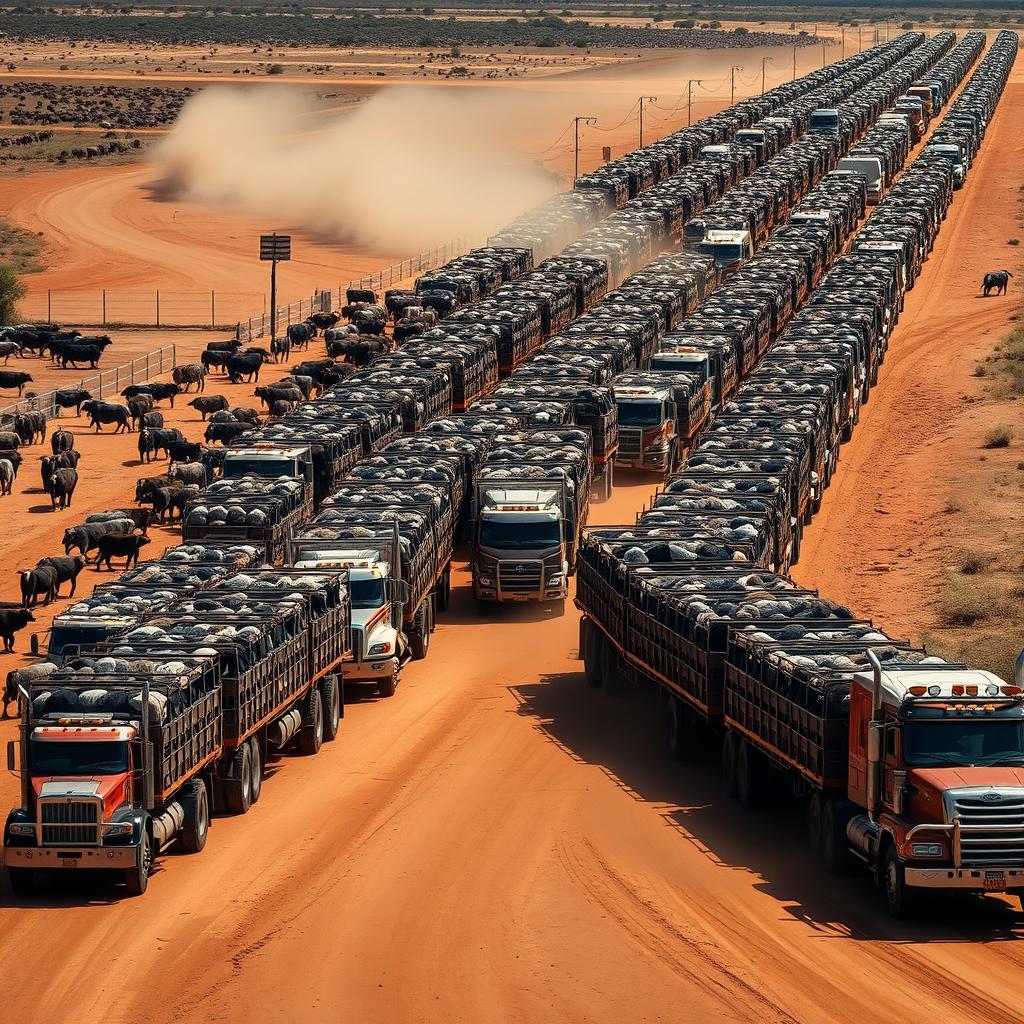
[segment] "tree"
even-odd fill
[[[458,45],[453,45],[450,49],[450,57],[456,58],[461,57],[461,49]]]
[[[18,321],[17,304],[26,294],[26,287],[19,279],[12,266],[5,264],[0,264],[0,324],[10,324]]]

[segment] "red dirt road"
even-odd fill
[[[807,851],[797,813],[745,814],[724,797],[714,764],[673,765],[661,752],[658,707],[637,694],[613,701],[586,690],[575,656],[578,616],[517,607],[481,616],[458,574],[452,609],[438,629],[428,660],[411,666],[395,699],[350,705],[339,740],[312,760],[288,756],[272,773],[258,806],[245,817],[218,819],[201,857],[164,857],[145,897],[133,900],[81,878],[27,902],[0,897],[0,957],[6,966],[4,1008],[12,1019],[80,1024],[207,1021],[528,1024],[537,1022],[810,1022],[822,1024],[884,1020],[986,1024],[1024,1021],[1020,1000],[1024,926],[1015,903],[992,898],[937,905],[912,925],[891,922],[866,878],[832,879]],[[916,633],[928,625],[938,501],[968,450],[959,428],[974,359],[1015,308],[1012,300],[973,300],[979,271],[1008,263],[1001,240],[1014,236],[1024,90],[1018,69],[966,188],[960,193],[896,334],[881,379],[806,544],[798,575],[892,627]],[[611,502],[593,508],[592,522],[628,522],[653,488],[647,481],[619,485]],[[0,788],[0,804],[14,800],[12,781]]]

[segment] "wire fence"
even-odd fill
[[[133,360],[129,363],[108,369],[74,383],[68,383],[57,390],[63,392],[77,390],[87,390],[93,399],[101,400],[111,396],[118,396],[123,387],[146,382],[151,378],[171,370],[176,366],[176,346],[170,344]],[[6,415],[33,410],[43,411],[49,418],[57,415],[58,407],[56,399],[58,391],[54,390],[21,399],[17,402],[0,410],[0,414]]]
[[[346,304],[347,289],[358,289],[379,291],[409,280],[413,275],[441,265],[465,250],[465,239],[459,238],[450,241],[332,290],[317,291],[312,295],[284,306],[278,306],[276,327],[279,334],[292,324],[301,322],[314,313],[339,309]],[[237,324],[237,337],[246,343],[270,334],[271,318],[268,311],[239,320]]]
[[[80,327],[200,327],[216,329],[232,329],[240,318],[248,317],[254,306],[262,305],[266,308],[266,297],[258,292],[183,291],[127,289],[57,289],[30,296],[20,306],[26,319],[50,323],[73,324]]]

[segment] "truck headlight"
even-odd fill
[[[35,825],[31,823],[12,822],[9,826],[9,831],[12,835],[23,836],[33,836],[35,833]]]
[[[104,833],[108,836],[114,836],[131,835],[134,830],[134,824],[131,822],[118,822],[104,825]]]
[[[945,854],[942,845],[937,843],[912,843],[910,849],[912,857],[932,858],[941,857]]]
[[[559,573],[550,577],[548,581],[548,587],[561,587],[564,583],[564,574]]]
[[[371,645],[368,651],[368,656],[382,655],[391,654],[391,642],[382,642]]]
[[[494,587],[494,581],[493,577],[482,575],[477,576],[477,583],[483,587]]]

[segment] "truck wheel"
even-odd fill
[[[8,882],[11,892],[16,895],[31,895],[34,885],[33,870],[24,868],[7,868],[7,874]]]
[[[913,915],[915,905],[914,892],[906,885],[904,865],[900,860],[894,843],[890,841],[886,845],[883,861],[882,884],[888,911],[891,916],[897,919],[905,919]]]
[[[153,861],[152,840],[144,823],[140,846],[137,852],[137,862],[135,867],[126,870],[124,874],[124,884],[130,896],[140,896],[144,894],[148,886],[148,880]]]
[[[245,743],[236,748],[230,764],[230,776],[224,780],[223,787],[226,807],[231,814],[245,814],[252,804],[251,769],[251,754],[249,744]]]
[[[738,742],[737,761],[737,796],[742,806],[748,810],[755,810],[763,805],[766,792],[766,766],[762,755],[746,739],[740,738]]]
[[[721,753],[721,770],[723,782],[727,795],[732,798],[736,798],[738,794],[737,777],[737,738],[735,733],[727,730],[722,740]]]
[[[193,779],[186,788],[181,800],[181,805],[184,812],[184,822],[179,838],[179,844],[182,851],[188,854],[200,853],[206,845],[209,826],[209,803],[206,787],[201,779]]]
[[[325,711],[324,724],[324,740],[330,742],[337,738],[340,727],[341,712],[340,701],[340,691],[337,676],[327,676],[319,683],[322,707]]]
[[[322,745],[324,734],[324,718],[320,692],[318,688],[312,688],[306,699],[302,717],[303,724],[300,730],[298,738],[298,746],[301,753],[309,757],[318,753]]]
[[[255,804],[259,799],[262,788],[263,759],[258,737],[254,735],[250,739],[250,804]]]
[[[598,667],[597,649],[599,641],[595,628],[587,619],[582,619],[581,624],[580,655],[584,665],[584,678],[587,685],[592,688],[598,688],[601,682]]]
[[[601,683],[606,694],[613,697],[621,694],[622,686],[621,675],[619,671],[618,656],[616,649],[610,641],[604,638],[601,647]]]
[[[385,679],[378,680],[377,685],[377,691],[380,697],[385,698],[394,696],[397,688],[400,669],[396,659],[391,676]]]
[[[821,815],[821,841],[820,852],[828,872],[838,875],[847,874],[852,864],[846,832],[849,815],[842,812],[837,802],[833,800],[827,800],[823,803]]]
[[[450,566],[443,574],[436,592],[437,609],[442,612],[446,611],[450,608],[451,590]]]
[[[427,606],[426,600],[418,612],[415,625],[410,634],[410,648],[414,660],[422,660],[426,658],[429,648],[430,628]]]

